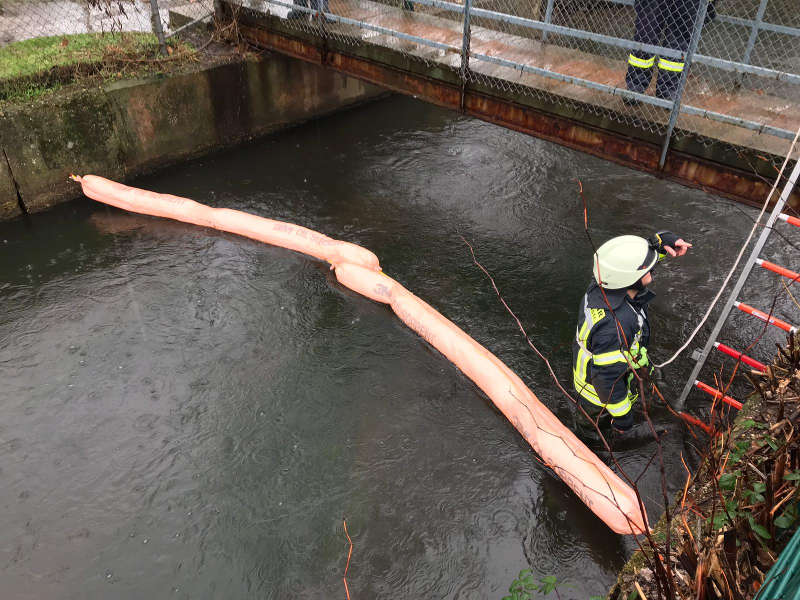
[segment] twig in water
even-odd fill
[[[349,543],[349,548],[346,565],[344,572],[343,578],[344,586],[346,594],[346,599],[350,600],[349,590],[346,578],[347,573],[353,549],[353,544],[351,539],[348,533],[346,524],[346,520],[343,520],[344,532],[346,536]]]
[[[785,290],[791,299],[798,308],[800,308],[800,305],[790,290],[786,283],[782,278],[781,282]]]

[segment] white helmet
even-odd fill
[[[600,246],[594,256],[593,273],[598,285],[606,289],[624,289],[632,286],[649,272],[655,265],[658,259],[658,254],[645,239],[638,236],[626,235],[613,238]]]

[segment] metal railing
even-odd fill
[[[215,13],[217,0],[1,0],[0,5],[0,46],[37,38],[83,34],[95,34],[129,32],[152,33],[158,40],[162,53],[166,53],[166,41],[177,33],[182,32],[201,21],[209,21]]]
[[[714,21],[739,28],[747,27],[747,39],[739,42],[744,47],[743,60],[730,59],[731,53],[701,42],[709,27],[705,17],[709,0],[697,0],[698,11],[680,26],[692,33],[684,49],[620,36],[620,27],[604,26],[599,17],[582,30],[563,17],[559,23],[556,0],[547,0],[543,14],[535,9],[536,1],[526,4],[517,0],[465,0],[464,4],[443,0],[403,0],[405,11],[388,0],[375,1],[330,0],[330,5],[305,6],[305,0],[260,0],[267,9],[271,6],[319,17],[324,26],[295,19],[296,26],[311,29],[320,35],[365,42],[352,28],[410,43],[400,50],[423,56],[422,48],[436,49],[446,57],[459,54],[458,71],[464,85],[477,82],[517,89],[529,93],[541,93],[513,80],[512,73],[532,75],[594,91],[601,97],[617,97],[638,105],[635,109],[609,110],[599,101],[597,110],[640,127],[643,122],[663,136],[661,159],[662,167],[670,143],[684,118],[698,118],[740,128],[759,136],[771,136],[787,142],[793,138],[793,130],[785,126],[786,118],[759,119],[759,111],[741,114],[696,104],[694,100],[705,100],[696,88],[719,83],[720,73],[729,73],[733,78],[717,88],[732,95],[743,93],[742,78],[748,76],[757,81],[785,86],[784,96],[800,98],[800,27],[768,22],[764,19],[769,0],[756,0],[754,19],[722,14]],[[685,65],[672,98],[648,94],[643,90],[628,89],[621,80],[618,84],[564,71],[536,61],[536,52],[543,52],[543,47],[531,46],[531,61],[520,60],[518,52],[511,56],[481,50],[481,40],[491,39],[495,32],[521,40],[542,42],[546,45],[576,50],[580,53],[627,59],[629,53],[652,55]],[[765,31],[797,41],[797,59],[756,64],[752,59],[759,33]],[[454,18],[460,23],[460,44],[450,36],[429,33],[437,25],[454,33]],[[386,19],[387,11],[393,10],[412,20],[411,26],[397,27],[398,20]],[[614,5],[631,13],[634,0],[610,0],[595,4]],[[706,70],[702,77],[688,77],[693,68]],[[492,68],[506,69],[505,74],[490,75]],[[776,68],[786,63],[792,68]],[[413,19],[419,19],[419,27],[414,24]],[[667,119],[662,112],[670,111]]]
[[[671,140],[689,131],[698,135],[698,123],[709,122],[735,128],[753,140],[771,138],[766,151],[781,154],[774,142],[788,143],[800,121],[797,107],[800,96],[800,11],[796,11],[796,0],[726,0],[723,6],[727,12],[709,23],[704,17],[708,0],[695,0],[698,9],[682,13],[671,10],[657,16],[664,31],[682,32],[683,42],[668,44],[667,33],[640,37],[634,0],[406,0],[232,0],[249,9],[290,17],[285,23],[318,35],[355,43],[388,43],[395,49],[456,70],[463,85],[480,84],[572,105],[577,110],[588,110],[654,135],[663,142],[662,163]],[[172,10],[206,20],[220,6],[212,0],[4,0],[0,13],[0,44],[33,37],[92,31],[153,31],[162,42],[186,26],[169,22]],[[671,93],[664,95],[626,85],[625,74],[630,53],[686,64]],[[584,90],[581,94],[549,93],[546,86],[529,83],[539,78]],[[707,144],[721,143],[702,126],[698,139]],[[569,68],[571,60],[597,66],[599,70]],[[569,60],[552,62],[544,56],[562,52]],[[653,67],[654,80],[665,74]],[[666,7],[682,4],[663,0]]]

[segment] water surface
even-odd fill
[[[355,545],[348,576],[352,598],[500,598],[521,568],[564,581],[566,598],[604,594],[633,547],[597,520],[562,482],[539,463],[527,443],[472,383],[388,310],[339,286],[325,264],[289,251],[202,228],[129,214],[84,199],[23,221],[0,224],[0,341],[0,574],[4,598],[343,598],[342,576],[348,551],[343,518]],[[466,237],[560,377],[568,380],[577,306],[589,280],[591,248],[584,234],[578,179],[584,186],[593,236],[597,244],[614,235],[673,229],[695,243],[694,253],[656,272],[652,354],[662,358],[679,345],[711,299],[755,212],[723,200],[551,144],[407,99],[393,98],[135,181],[139,186],[300,224],[373,249],[386,272],[439,309],[518,372],[544,403],[569,423],[570,408],[521,336],[460,240]],[[666,409],[656,409],[655,421],[674,428],[664,447],[669,493],[682,487],[684,440]],[[738,314],[722,339],[742,348],[760,333],[760,324]],[[776,281],[758,272],[742,298],[768,311]],[[645,468],[655,448],[651,443],[622,453],[619,460],[635,477]],[[639,480],[654,521],[661,495],[658,470],[651,467]],[[691,364],[682,359],[666,371],[668,395],[679,392]],[[790,268],[794,251],[778,238],[767,254]],[[792,317],[791,301],[781,296],[775,312]],[[689,410],[701,414],[708,401],[693,395]],[[773,334],[752,354],[768,359]]]

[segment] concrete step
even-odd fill
[[[168,24],[171,31],[175,30],[191,23],[197,21],[197,25],[201,25],[200,19],[211,18],[213,15],[213,7],[210,2],[191,2],[191,3],[169,8],[168,13],[169,17]]]

